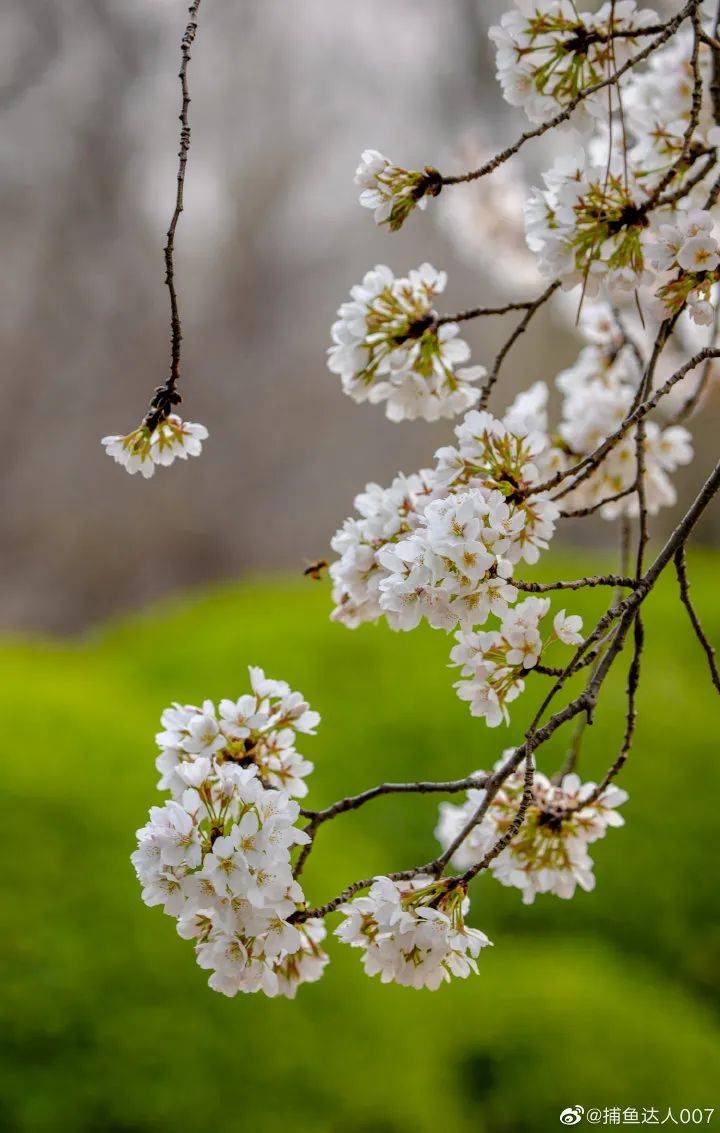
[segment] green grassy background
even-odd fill
[[[628,825],[594,847],[598,888],[567,903],[546,895],[526,909],[515,892],[484,878],[475,883],[472,918],[496,944],[481,955],[481,976],[431,993],[384,986],[363,976],[357,954],[331,942],[332,961],[321,983],[302,989],[295,1003],[246,996],[230,1001],[209,991],[188,944],[176,937],[173,920],[143,906],[128,858],[149,805],[157,801],[153,738],[160,710],[170,701],[238,695],[245,690],[247,662],[292,682],[324,716],[319,735],[301,748],[316,764],[309,805],[320,805],[385,778],[451,777],[491,765],[518,729],[489,731],[454,697],[445,636],[431,631],[396,636],[378,626],[351,633],[328,622],[328,590],[310,583],[231,586],[163,606],[74,643],[7,641],[2,648],[4,893],[0,906],[0,1129],[11,1131],[251,1130],[512,1133],[556,1128],[563,1106],[720,1106],[720,1023],[716,800],[720,789],[715,703],[700,651],[666,578],[647,606],[648,643],[637,747],[622,781],[632,794],[625,810]],[[323,901],[355,876],[412,865],[431,856],[437,798],[384,798],[323,828],[304,880],[310,901]],[[623,671],[616,673],[583,755],[583,773],[597,773],[614,758],[622,728]],[[694,557],[695,594],[714,640],[720,640],[715,557]],[[563,729],[540,755],[541,767],[553,770],[569,736]],[[547,576],[583,572],[584,560],[567,558],[548,565]],[[591,615],[602,598],[567,595],[567,607]],[[540,687],[539,677],[514,712],[520,725]]]

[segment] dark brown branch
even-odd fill
[[[171,349],[170,372],[164,384],[156,389],[143,423],[152,432],[182,399],[177,387],[180,373],[182,330],[177,293],[175,284],[174,251],[175,234],[179,218],[184,208],[184,187],[191,135],[189,120],[190,98],[188,80],[188,70],[191,57],[191,49],[197,33],[197,19],[201,0],[192,0],[188,10],[188,23],[181,42],[181,64],[179,74],[181,94],[179,159],[175,205],[167,233],[164,254],[166,271],[165,280],[169,292],[171,319]]]
[[[500,837],[480,861],[469,867],[457,879],[456,884],[466,886],[480,872],[486,869],[513,840],[521,828],[529,806],[533,799],[534,765],[532,755],[532,744],[529,739],[526,744],[524,789],[518,809],[508,830]]]
[[[535,300],[530,300],[509,303],[498,307],[478,307],[452,314],[443,315],[434,320],[433,326],[438,327],[450,323],[466,321],[485,316],[500,316],[517,311],[525,311],[534,305]]]
[[[512,584],[518,589],[524,592],[537,593],[559,590],[577,590],[589,587],[605,586],[634,588],[637,581],[629,577],[614,575],[597,576],[588,576],[574,580],[560,581],[549,583],[532,582],[516,579],[512,579]]]
[[[382,783],[356,795],[346,797],[319,811],[302,810],[303,816],[310,819],[312,824],[317,826],[341,813],[356,809],[381,796],[399,793],[455,793],[475,787],[481,787],[487,777],[481,773],[477,773],[460,779],[445,781],[422,781],[398,783]]]
[[[490,372],[483,385],[479,405],[481,409],[486,408],[490,394],[497,380],[502,365],[507,355],[518,338],[524,333],[535,314],[560,286],[560,281],[556,280],[533,302],[527,307],[525,315],[520,321],[497,355]]]
[[[701,403],[713,373],[714,359],[710,358],[705,361],[700,378],[694,391],[686,400],[680,408],[673,419],[674,424],[680,423],[688,419],[694,412],[697,406]],[[720,327],[720,305],[715,305],[710,345],[715,345]]]
[[[579,810],[596,802],[602,795],[623,767],[631,750],[637,718],[636,696],[639,684],[640,666],[644,643],[644,629],[639,612],[635,619],[635,641],[633,655],[628,675],[626,724],[623,741],[619,754],[599,784],[575,809]]]
[[[635,492],[637,488],[633,485],[603,499],[592,505],[577,509],[563,512],[561,514],[561,518],[584,518],[595,513],[608,504],[618,501]]]
[[[704,37],[705,42],[710,46],[712,53],[712,70],[709,90],[714,120],[716,124],[720,124],[720,44],[717,39],[720,31],[720,5],[719,3],[715,19],[712,39]]]
[[[381,796],[404,793],[446,793],[450,794],[483,786],[487,776],[481,773],[475,773],[464,778],[447,781],[419,781],[403,783],[382,783],[353,796],[348,796],[319,811],[302,809],[301,814],[310,820],[305,828],[311,839],[310,843],[305,844],[298,858],[294,871],[294,877],[299,876],[311,851],[318,828],[324,823],[345,812],[356,810],[373,800]]]
[[[717,665],[714,648],[710,643],[706,635],[691,599],[684,546],[677,551],[674,561],[679,585],[681,599],[686,609],[693,628],[700,644],[706,654],[712,682],[716,689],[720,694],[720,673]]]

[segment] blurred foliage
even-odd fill
[[[628,825],[593,848],[599,887],[566,903],[549,896],[524,909],[517,893],[484,878],[475,883],[473,918],[497,944],[481,956],[481,976],[432,993],[383,986],[364,977],[356,954],[330,942],[332,962],[320,984],[302,989],[295,1003],[252,997],[229,1001],[212,993],[169,917],[143,907],[128,859],[135,831],[156,796],[153,737],[160,711],[170,701],[241,694],[249,661],[291,681],[324,714],[320,734],[302,747],[315,762],[311,806],[387,778],[452,777],[492,763],[519,731],[489,731],[456,700],[446,662],[449,641],[439,632],[393,635],[380,626],[352,634],[328,622],[328,591],[312,583],[243,585],[159,608],[74,645],[18,641],[3,646],[5,893],[0,912],[5,977],[0,1007],[0,1130],[141,1133],[174,1129],[404,1133],[442,1128],[455,1133],[515,1133],[556,1128],[564,1105],[713,1106],[711,1083],[720,1077],[718,970],[720,947],[713,848],[720,774],[712,723],[715,706],[703,659],[668,578],[647,603],[647,648],[637,747],[622,780],[632,795],[625,809]],[[430,856],[437,798],[385,798],[322,829],[304,881],[310,900],[324,900],[354,877],[413,864]],[[581,770],[596,774],[613,760],[621,734],[624,673],[616,673],[588,736]],[[696,596],[714,640],[720,639],[720,611],[715,600],[716,557],[691,560]],[[604,595],[557,595],[553,604],[592,615]],[[563,729],[539,757],[550,771],[561,761],[569,734]],[[588,568],[582,559],[556,559],[543,573],[571,577]],[[544,678],[537,678],[515,710],[516,721],[525,720]]]

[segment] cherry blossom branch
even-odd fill
[[[638,581],[631,594],[606,612],[580,647],[535,714],[524,741],[498,770],[485,780],[483,800],[470,819],[443,853],[423,865],[386,875],[392,879],[405,880],[422,875],[439,876],[456,852],[483,818],[503,783],[522,762],[526,763],[525,788],[520,808],[508,833],[501,838],[481,860],[457,879],[458,884],[465,884],[489,865],[519,830],[529,803],[529,792],[532,787],[532,756],[565,723],[583,713],[591,720],[600,689],[623,646],[630,628],[636,621],[640,607],[669,563],[684,546],[709,503],[720,490],[720,460],[714,468],[690,507],[679,522],[650,567]],[[591,677],[585,689],[541,726],[540,722],[547,708],[573,671],[576,663],[616,620],[617,628],[596,672]],[[352,883],[324,905],[299,910],[291,918],[296,923],[326,915],[372,884],[375,876]],[[593,795],[598,798],[625,762],[634,724],[634,713],[626,725],[626,738],[620,754]],[[639,673],[639,653],[636,646],[628,683],[633,702]]]
[[[720,354],[717,311],[711,342],[659,383],[655,371],[685,309],[699,326],[713,322],[713,291],[720,278],[720,248],[708,210],[720,199],[718,148],[702,114],[704,49],[713,52],[712,111],[719,118],[718,37],[703,30],[699,0],[689,0],[664,24],[615,31],[617,0],[609,0],[606,32],[569,19],[544,25],[541,11],[493,33],[503,89],[536,121],[552,98],[560,110],[473,172],[455,177],[400,167],[375,150],[364,151],[355,178],[362,204],[393,231],[446,185],[476,180],[496,170],[531,140],[568,121],[584,99],[605,90],[608,119],[580,158],[557,164],[528,202],[526,234],[548,285],[539,297],[438,315],[436,297],[445,290],[447,276],[426,262],[400,280],[382,264],[368,272],[334,322],[327,364],[355,401],[386,401],[389,420],[466,416],[455,430],[458,442],[437,450],[435,467],[368,488],[356,501],[357,513],[333,539],[333,617],[351,627],[384,615],[393,629],[411,629],[424,619],[433,627],[457,630],[449,661],[461,670],[457,696],[491,727],[502,723],[531,672],[548,679],[521,743],[486,772],[446,781],[383,782],[318,809],[299,808],[312,766],[294,747],[296,733],[313,735],[319,716],[285,684],[251,668],[252,696],[195,706],[175,704],[163,714],[158,767],[174,801],[153,811],[133,857],[146,901],[177,917],[180,935],[194,940],[200,966],[211,971],[210,986],[229,995],[241,990],[293,995],[297,984],[317,979],[325,962],[321,919],[369,887],[368,897],[347,909],[338,936],[365,951],[365,970],[417,986],[475,970],[475,956],[488,938],[463,922],[471,879],[487,869],[532,894],[549,888],[563,896],[590,881],[592,863],[583,846],[604,830],[625,792],[608,789],[626,764],[635,736],[645,640],[644,604],[664,569],[674,560],[682,601],[720,693],[720,674],[712,647],[691,600],[684,548],[710,499],[720,491],[719,462],[648,569],[649,516],[673,496],[668,473],[691,457],[690,435],[647,419],[679,381],[704,366],[676,421],[697,406]],[[437,835],[443,851],[424,864],[352,882],[326,903],[311,908],[298,881],[324,824],[386,795],[433,794],[468,793],[460,807],[444,803]],[[483,413],[510,350],[559,287],[578,285],[591,297],[603,286],[615,323],[603,304],[588,316],[589,346],[557,383],[565,398],[557,436],[548,426],[544,381],[518,396],[503,417]],[[182,335],[174,271],[174,247],[190,143],[188,71],[200,0],[194,0],[181,48],[181,128],[176,200],[164,251],[171,312],[171,367],[141,427],[127,437],[105,438],[109,453],[133,472],[173,460],[184,423],[169,412],[177,401]],[[565,518],[624,515],[619,572],[538,584],[511,577],[521,561],[535,562],[558,526],[559,502],[598,470],[613,455]],[[628,656],[623,730],[616,755],[597,787],[570,776],[608,675],[624,668]],[[665,85],[651,67],[635,85],[642,95],[626,120],[621,77],[667,43],[688,17],[692,26],[664,56],[692,80],[683,90],[683,126],[661,113]],[[454,324],[520,313],[477,393],[482,367],[461,365],[471,354]],[[558,610],[548,637],[538,627],[551,608],[551,599],[518,596],[611,587],[607,607],[584,637],[580,615]],[[641,349],[613,305],[620,288],[633,287],[642,330],[647,331],[639,288],[654,287],[649,311],[663,319],[650,345]],[[537,752],[567,723],[573,732],[565,764],[550,780],[534,771]],[[568,868],[546,870],[546,846],[567,838]],[[546,646],[556,642],[575,648],[565,666],[545,664]],[[647,44],[618,67],[615,42],[642,38]],[[257,921],[223,911],[233,903],[267,910]],[[594,164],[595,143],[608,142],[606,173]],[[551,43],[535,58],[535,39],[549,27]],[[491,614],[500,628],[483,629]]]
[[[532,488],[530,494],[533,495],[548,491],[561,484],[570,476],[577,477],[552,498],[559,499],[570,493],[598,467],[604,458],[626,434],[632,426],[636,424],[653,411],[670,390],[701,362],[711,358],[720,357],[720,349],[713,347],[705,347],[694,355],[667,379],[650,398],[640,403],[624,420],[618,428],[590,453],[569,469],[559,472],[544,482]]]
[[[700,0],[688,0],[680,12],[665,24],[664,29],[652,42],[625,62],[621,67],[610,76],[580,91],[561,112],[532,129],[523,132],[516,141],[477,169],[461,175],[443,176],[439,179],[442,186],[454,185],[477,180],[495,171],[498,167],[517,154],[526,142],[538,137],[566,122],[585,99],[609,86],[615,85],[623,75],[647,58],[673,36],[680,26],[699,6]]]

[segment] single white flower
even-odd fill
[[[577,615],[567,615],[565,610],[560,610],[555,616],[553,620],[553,626],[555,634],[560,641],[568,645],[577,645],[582,644],[583,640],[582,631],[583,620],[581,616]]]
[[[677,261],[680,267],[687,271],[695,273],[714,270],[720,262],[720,254],[717,241],[710,234],[704,233],[688,238],[678,252]]]

